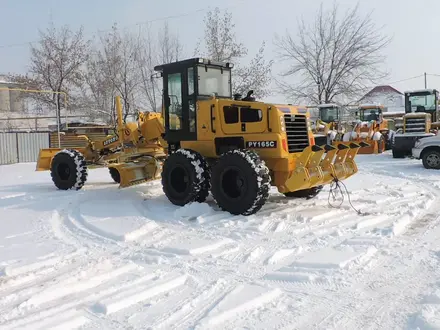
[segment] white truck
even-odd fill
[[[440,135],[434,135],[434,136],[422,138],[416,141],[414,146],[412,149],[412,156],[417,159],[422,159],[423,166],[427,169],[435,169],[440,170]]]

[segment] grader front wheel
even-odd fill
[[[211,187],[211,192],[219,207],[223,210],[235,215],[250,215],[258,212],[268,199],[270,187],[270,177],[268,168],[255,152],[248,150],[234,150],[224,153],[212,168]]]
[[[172,203],[179,206],[183,206],[191,202],[204,202],[209,194],[209,171],[208,166],[204,158],[198,153],[194,151],[186,149],[179,149],[168,157],[164,162],[162,174],[162,184],[164,193]]]
[[[65,190],[73,189],[78,190],[82,188],[86,181],[88,175],[87,168],[84,156],[78,151],[71,149],[64,149],[57,153],[53,158],[50,169],[52,180],[58,189]]]

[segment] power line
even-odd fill
[[[420,75],[407,78],[392,82],[388,83],[389,85],[398,83],[408,81],[413,79],[420,78],[424,76],[424,74],[422,74]]]
[[[125,25],[122,27],[126,29],[126,28],[134,26],[139,26],[148,24],[160,21],[165,21],[170,19],[174,19],[191,16],[192,15],[209,10],[212,7],[210,6],[202,8],[193,11],[181,14],[175,15],[166,16],[136,23],[132,24]],[[32,41],[29,41],[21,43],[9,44],[4,45],[0,45],[0,49],[31,45],[40,41],[41,40],[36,40]],[[248,0],[238,0],[236,4],[231,6],[223,7],[223,9],[229,9],[237,7]],[[98,29],[97,33],[109,32],[113,29],[106,29],[102,30]]]

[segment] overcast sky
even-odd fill
[[[167,16],[183,16],[168,19],[171,29],[178,32],[188,57],[192,56],[196,39],[203,36],[203,17],[206,11],[217,6],[231,11],[235,20],[237,37],[249,48],[249,54],[255,53],[264,39],[267,43],[266,55],[268,59],[275,57],[272,41],[275,33],[283,33],[287,29],[294,34],[296,27],[296,19],[302,17],[307,21],[313,20],[321,0],[272,0],[268,1],[246,0],[124,0],[77,0],[73,1],[59,0],[0,0],[1,8],[0,31],[0,73],[15,72],[24,73],[27,68],[29,53],[29,43],[38,39],[38,29],[45,29],[51,16],[57,26],[67,24],[74,28],[84,25],[87,36],[92,36],[98,30],[108,30],[115,21],[122,27],[138,30],[136,24],[153,20],[152,25],[154,29],[160,27]],[[440,75],[440,44],[437,35],[439,29],[438,16],[440,12],[440,0],[401,1],[397,0],[359,0],[361,13],[367,13],[374,9],[373,18],[379,26],[384,26],[383,32],[393,37],[392,43],[386,48],[387,61],[383,64],[392,74],[383,84],[389,84],[401,91],[417,88],[424,88],[424,77],[397,83],[393,82],[420,75],[426,72]],[[440,88],[440,77],[428,76],[428,88]],[[346,8],[355,4],[355,0],[339,0],[341,7]],[[278,63],[274,68],[274,75],[281,69]],[[275,96],[271,100],[284,101],[281,97]],[[331,0],[323,1],[331,6]]]

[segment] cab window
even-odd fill
[[[226,124],[234,124],[240,122],[248,123],[253,122],[258,122],[262,121],[263,114],[261,109],[256,109],[245,107],[241,107],[239,108],[235,106],[224,106],[223,109],[225,121]]]

